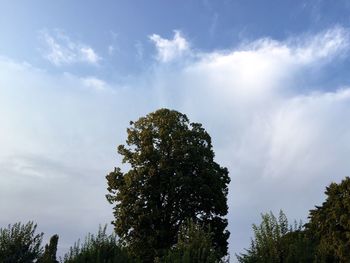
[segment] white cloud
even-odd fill
[[[81,58],[82,60],[88,62],[92,64],[97,64],[100,59],[100,58],[95,52],[92,48],[88,47],[82,47],[80,48]]]
[[[349,42],[347,29],[335,28],[318,34],[291,39],[281,42],[263,39],[228,51],[196,54],[188,49],[193,60],[182,67],[163,67],[164,57],[153,71],[141,74],[121,88],[96,77],[83,78],[72,75],[53,75],[26,65],[0,58],[0,117],[2,125],[0,130],[0,209],[6,216],[0,219],[2,225],[27,218],[36,220],[48,230],[58,232],[62,243],[70,244],[85,232],[94,231],[99,223],[109,222],[113,212],[104,199],[106,188],[104,174],[120,163],[120,159],[115,160],[115,146],[125,141],[128,120],[134,120],[160,107],[166,107],[176,109],[187,114],[191,121],[201,122],[212,137],[217,162],[229,168],[232,181],[230,188],[229,206],[230,252],[238,252],[248,246],[252,223],[258,221],[260,212],[284,209],[291,219],[306,218],[308,210],[321,203],[325,186],[350,174],[350,170],[347,159],[350,154],[350,122],[346,120],[350,114],[350,88],[347,82],[341,87],[331,87],[328,91],[300,89],[300,82],[307,86],[310,79],[309,70],[314,69],[314,73],[331,74],[329,64],[333,67],[341,57],[348,56]],[[86,92],[86,87],[105,90],[105,92]],[[30,202],[30,206],[23,203],[23,196]],[[68,189],[65,195],[56,189]],[[11,200],[10,206],[1,200]]]
[[[107,83],[104,81],[95,77],[87,77],[82,79],[84,85],[90,88],[93,88],[97,90],[105,90],[107,87]]]
[[[175,29],[173,39],[169,40],[170,39],[165,39],[160,36],[156,34],[149,36],[150,40],[152,40],[154,43],[157,49],[157,59],[162,62],[168,62],[182,56],[185,52],[189,50],[189,44],[187,40],[183,37],[180,31],[176,30]]]
[[[62,32],[56,30],[53,35],[46,31],[41,31],[40,36],[46,46],[43,52],[44,57],[52,63],[57,66],[65,65],[66,64],[81,63],[86,62],[93,65],[97,65],[102,58],[90,47],[84,44],[78,42],[74,42],[66,35]]]
[[[64,64],[70,64],[76,61],[76,55],[73,49],[61,46],[53,37],[45,33],[44,38],[48,47],[48,49],[45,55],[46,58],[52,63],[57,66]]]

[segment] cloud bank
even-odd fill
[[[310,82],[310,69],[315,74],[326,74],[331,66],[348,57],[349,45],[349,31],[339,26],[317,34],[291,38],[281,42],[269,39],[260,39],[230,50],[203,53],[190,50],[188,41],[176,31],[173,40],[168,40],[156,35],[152,35],[159,59],[152,70],[134,77],[127,84],[117,85],[92,76],[84,77],[67,74],[51,74],[30,65],[0,58],[0,117],[2,125],[0,132],[0,203],[0,208],[6,216],[0,219],[1,226],[18,220],[35,219],[47,233],[61,233],[61,252],[87,231],[95,231],[98,224],[110,221],[112,217],[112,209],[103,198],[106,191],[105,174],[121,163],[116,154],[116,146],[125,141],[128,122],[161,107],[173,108],[187,114],[191,121],[201,122],[212,137],[217,162],[229,168],[231,179],[229,202],[230,249],[232,256],[248,246],[251,233],[251,224],[259,221],[260,212],[284,210],[291,219],[305,219],[310,208],[324,200],[323,189],[332,181],[339,181],[350,173],[347,157],[350,153],[350,123],[347,119],[350,113],[350,88],[348,83],[326,90],[314,88],[323,85],[312,80],[312,89],[304,89]],[[169,67],[162,67],[166,61]]]

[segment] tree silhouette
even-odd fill
[[[227,254],[227,240],[230,233],[226,230],[227,220],[223,217],[228,213],[227,199],[229,179],[228,170],[222,167],[214,161],[214,155],[210,136],[199,123],[190,123],[187,116],[176,111],[167,109],[160,109],[141,118],[135,122],[130,122],[130,126],[127,130],[128,135],[126,145],[120,145],[117,150],[123,157],[123,162],[128,164],[130,169],[124,173],[120,168],[115,168],[107,177],[109,194],[107,196],[109,203],[114,204],[115,230],[132,254],[141,258],[145,262],[153,262],[155,257],[162,257],[167,250],[177,242],[179,228],[185,220],[190,219],[210,229],[213,233],[213,244],[219,255],[223,256]]]

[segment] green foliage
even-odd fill
[[[84,243],[80,245],[80,240],[72,246],[69,251],[64,257],[63,262],[66,263],[129,263],[136,262],[135,260],[131,260],[125,250],[118,244],[116,236],[114,234],[108,235],[106,232],[106,226],[103,228],[100,227],[97,235],[89,234],[85,239]]]
[[[43,233],[35,234],[37,225],[32,222],[28,222],[28,223],[24,225],[20,223],[16,223],[5,228],[0,228],[0,263],[28,263],[35,262],[39,258],[42,253],[41,243],[42,241]]]
[[[45,249],[43,254],[37,262],[40,263],[58,263],[57,259],[56,258],[57,249],[58,241],[59,238],[58,235],[54,235],[50,238],[49,245],[48,243],[45,247]]]
[[[222,256],[227,254],[227,240],[230,233],[226,230],[227,220],[223,218],[228,212],[227,200],[228,186],[230,181],[227,169],[222,167],[214,161],[214,155],[210,136],[199,123],[190,123],[186,115],[167,109],[161,109],[130,123],[131,127],[127,129],[128,137],[125,145],[120,145],[117,150],[123,157],[123,162],[129,164],[130,169],[124,173],[118,167],[107,176],[109,194],[107,196],[108,201],[114,205],[115,231],[133,255],[141,257],[144,262],[153,262],[155,257],[161,258],[177,241],[177,234],[182,223],[188,218],[197,223],[210,227],[213,234],[212,238],[215,249]]]
[[[319,239],[319,243],[317,251],[317,262],[350,262],[350,178],[346,177],[340,184],[333,183],[327,187],[325,193],[327,196],[326,201],[320,206],[316,206],[316,209],[310,211],[309,217],[310,221],[307,227],[313,235]]]
[[[294,226],[289,226],[287,218],[284,213],[280,211],[278,219],[271,212],[267,214],[262,214],[262,221],[260,225],[253,224],[254,238],[251,242],[251,247],[244,253],[237,256],[239,262],[244,263],[282,263],[286,262],[291,263],[295,263],[312,262],[314,245],[304,231],[301,223],[295,223]]]
[[[309,263],[314,262],[315,257],[316,241],[309,233],[299,226],[298,228],[294,228],[294,230],[289,231],[286,235],[282,237],[282,244],[285,249],[286,253],[282,258],[282,262],[291,263]]]
[[[214,263],[219,262],[217,256],[216,252],[212,244],[212,239],[211,234],[202,227],[191,220],[187,220],[186,223],[181,226],[178,236],[178,241],[173,248],[169,250],[168,254],[160,261],[163,263]]]
[[[284,235],[288,233],[288,222],[286,217],[282,211],[280,211],[280,215],[278,221],[272,212],[265,214],[261,214],[262,220],[260,225],[253,224],[253,229],[255,238],[252,241],[251,248],[248,250],[246,255],[242,255],[238,257],[239,262],[252,262],[246,259],[252,257],[259,262],[279,262],[280,257],[283,253],[283,249],[281,245],[281,240]]]

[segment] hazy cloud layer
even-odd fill
[[[338,27],[317,34],[289,39],[283,42],[266,39],[261,39],[232,50],[203,53],[191,51],[187,40],[176,31],[173,41],[152,34],[158,53],[159,63],[154,65],[153,70],[132,78],[127,85],[117,85],[92,76],[83,77],[66,74],[53,75],[27,64],[22,64],[4,58],[0,58],[0,119],[2,126],[0,133],[0,208],[6,216],[0,218],[1,225],[20,220],[35,219],[46,232],[61,234],[61,250],[87,231],[95,231],[99,223],[109,222],[112,217],[112,209],[105,200],[105,174],[121,162],[116,153],[116,146],[124,141],[129,120],[134,120],[160,107],[169,107],[187,114],[191,121],[201,122],[212,136],[217,162],[229,168],[232,181],[230,186],[229,207],[230,252],[238,252],[248,246],[251,233],[251,224],[258,221],[260,212],[284,210],[291,219],[305,218],[309,209],[322,202],[324,187],[332,181],[339,181],[350,172],[347,158],[350,154],[350,122],[346,120],[350,113],[350,89],[347,83],[330,91],[300,89],[299,84],[308,82],[310,69],[324,73],[329,66],[348,56],[349,44],[349,32],[345,29]],[[184,60],[183,64],[170,64],[175,58]],[[168,66],[163,68],[163,62],[168,62]]]

